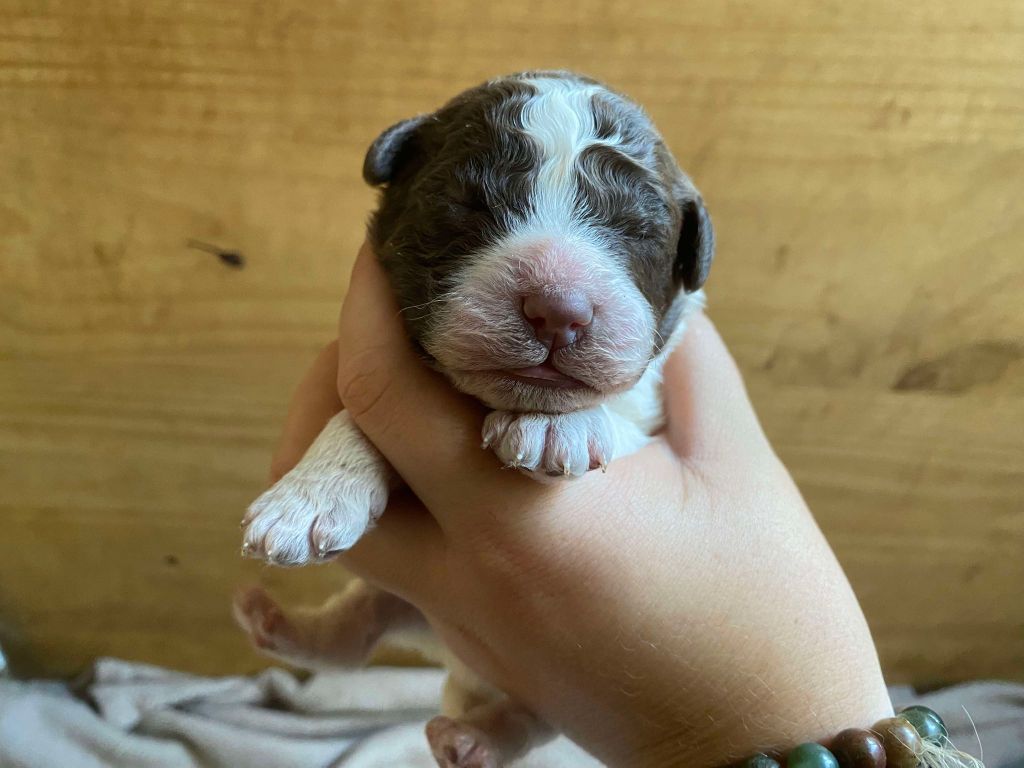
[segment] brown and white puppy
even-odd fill
[[[503,464],[539,477],[576,477],[640,448],[662,424],[661,371],[663,360],[681,336],[687,313],[699,305],[714,250],[713,228],[698,191],[677,165],[651,121],[638,106],[595,81],[568,72],[529,72],[496,79],[459,95],[436,112],[406,120],[388,129],[372,144],[363,167],[366,181],[381,188],[380,205],[370,224],[370,238],[391,281],[411,338],[425,360],[461,390],[493,409],[484,421],[483,442]],[[333,418],[299,464],[251,506],[244,521],[244,553],[280,565],[315,563],[351,546],[384,510],[395,475],[344,412]],[[260,591],[248,591],[236,602],[236,615],[260,648],[302,665],[360,663],[382,636],[423,625],[402,602],[359,582],[320,610],[287,615]],[[445,707],[459,720],[437,718],[427,730],[440,765],[496,766],[522,752],[546,733],[543,725],[435,648],[432,654],[452,664],[453,680]],[[409,642],[424,647],[419,634]]]

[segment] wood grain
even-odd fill
[[[363,151],[379,130],[493,74],[527,68],[571,67],[608,80],[645,104],[711,204],[721,245],[709,288],[712,314],[736,354],[769,433],[806,494],[863,601],[891,681],[927,682],[1024,675],[1024,376],[1024,5],[1014,0],[926,3],[584,1],[520,3],[183,0],[0,0],[0,635],[20,671],[68,674],[98,654],[114,654],[206,672],[239,672],[259,665],[227,618],[227,596],[242,580],[263,579],[292,599],[322,595],[344,577],[335,569],[278,572],[239,562],[237,519],[260,486],[288,394],[317,345],[328,337],[372,196],[358,178]],[[186,246],[191,237],[244,253],[244,270]]]

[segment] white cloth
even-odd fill
[[[270,669],[254,677],[206,678],[113,659],[101,659],[79,696],[66,684],[0,679],[0,767],[5,768],[310,768],[437,768],[426,744],[423,726],[436,713],[445,673],[435,669],[377,668],[320,674],[303,683],[282,669]],[[521,768],[595,768],[601,765],[563,737],[522,759]]]
[[[22,682],[0,677],[0,768],[433,768],[422,726],[436,712],[445,673],[437,669],[381,668],[318,674],[303,683],[282,669],[271,669],[253,677],[205,678],[131,662],[101,659],[88,683],[76,686],[42,681]],[[952,738],[965,751],[978,756],[978,745],[965,708],[977,726],[988,768],[1024,768],[1024,685],[982,681],[921,695],[907,688],[891,689],[894,704],[921,703],[936,709],[949,725]],[[600,764],[563,737],[525,757],[516,768],[599,768]]]

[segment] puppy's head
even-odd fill
[[[713,230],[699,193],[678,166],[642,109],[594,81],[565,72],[535,72],[497,79],[465,92],[434,113],[406,120],[388,129],[372,144],[363,167],[367,183],[382,187],[380,205],[370,224],[370,237],[391,280],[412,337],[429,360],[460,389],[496,409],[560,412],[591,406],[632,386],[670,335],[689,301],[705,280],[713,255]]]

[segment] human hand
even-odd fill
[[[413,491],[396,496],[374,530],[340,558],[347,568],[420,607],[445,642],[478,674],[512,695],[608,764],[714,766],[759,750],[826,738],[849,726],[866,726],[892,713],[875,650],[857,601],[803,500],[760,429],[735,365],[709,320],[698,315],[665,370],[665,393],[669,424],[664,434],[640,451],[573,481],[545,485],[501,468],[493,455],[480,449],[480,427],[486,411],[424,366],[410,348],[387,283],[366,246],[358,258],[339,324],[339,341],[324,349],[296,393],[273,471],[278,477],[294,464],[341,403]]]

